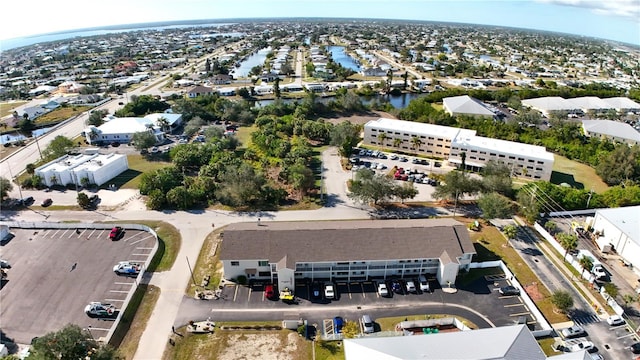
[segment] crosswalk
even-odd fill
[[[571,318],[576,324],[585,325],[583,324],[597,323],[601,321],[601,319],[595,314],[585,314],[583,315],[575,316],[571,316]]]

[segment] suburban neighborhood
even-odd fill
[[[640,49],[634,45],[573,35],[446,23],[352,19],[253,19],[137,28],[97,35],[82,35],[2,50],[0,60],[0,251],[2,276],[0,290],[0,358],[211,359],[635,359],[640,350]],[[63,337],[82,345],[81,351],[64,345]]]

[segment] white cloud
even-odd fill
[[[640,18],[640,0],[536,0],[540,2],[589,9],[598,14],[619,16],[638,21]]]

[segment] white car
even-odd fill
[[[579,340],[574,340],[575,342],[571,341],[573,342],[566,348],[571,352],[576,352],[584,350],[589,351],[593,350],[595,346],[594,346],[593,342],[589,341],[585,339],[584,340],[578,339]]]
[[[611,315],[613,316],[609,316],[606,321],[611,326],[618,326],[626,324],[626,321],[619,315]]]
[[[383,297],[385,297],[389,296],[389,292],[385,283],[379,283],[378,286],[378,294]]]
[[[116,310],[115,306],[110,304],[98,302],[91,302],[86,306],[84,310],[86,314],[90,317],[97,317],[101,318],[114,316],[116,314]]]
[[[595,266],[592,271],[593,275],[598,279],[602,279],[607,277],[608,275],[602,266]]]
[[[113,267],[113,270],[116,274],[121,275],[136,275],[140,272],[141,266],[139,263],[137,263],[126,261],[122,261]]]
[[[413,281],[407,281],[406,284],[406,289],[408,293],[416,293],[417,291],[417,290]]]
[[[376,167],[377,170],[383,170],[387,168],[387,166],[385,164],[381,163],[379,163]]]
[[[335,293],[333,285],[326,285],[325,287],[325,291],[324,291],[326,300],[327,299],[334,299],[335,297]]]

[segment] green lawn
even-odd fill
[[[170,166],[171,164],[166,157],[166,154],[149,154],[145,155],[137,154],[131,154],[127,156],[129,166],[128,170],[117,176],[113,180],[109,181],[109,184],[114,184],[119,188],[132,189],[138,189],[140,182],[140,175],[146,172],[155,170],[159,168]]]
[[[253,125],[249,127],[239,127],[237,131],[235,136],[240,142],[242,147],[245,148],[249,147],[251,144],[251,134],[258,129],[256,125]]]
[[[11,102],[4,102],[0,103],[0,118],[1,118],[13,113],[14,109],[26,103],[26,101],[13,101]]]
[[[553,155],[555,159],[551,178],[551,182],[555,184],[567,183],[571,185],[575,188],[584,189],[588,190],[592,189],[597,193],[601,193],[605,191],[609,188],[596,173],[594,169],[589,166],[556,154]]]
[[[78,115],[90,109],[89,107],[81,106],[67,106],[63,107],[60,107],[47,113],[42,115],[35,119],[35,124],[43,124],[60,122],[69,118],[73,116]]]

